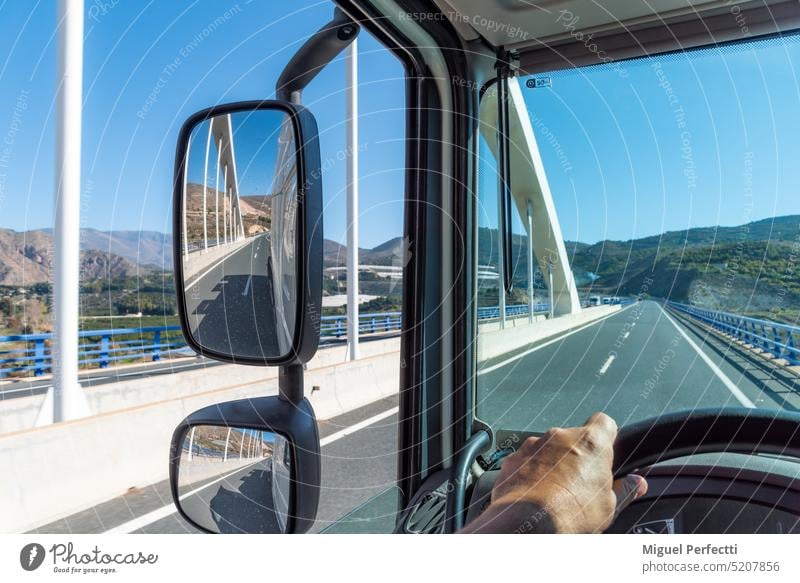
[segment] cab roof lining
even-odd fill
[[[654,3],[630,0],[598,3],[590,1],[566,0],[493,0],[435,0],[439,6],[467,41],[480,36],[492,46],[518,52],[521,72],[527,74],[599,64],[722,43],[800,30],[800,2],[796,0],[681,0],[681,8],[673,1]],[[654,4],[665,9],[654,12]]]

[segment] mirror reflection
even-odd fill
[[[235,427],[200,425],[189,429],[183,439],[178,474],[178,494],[182,510],[196,523],[214,533],[286,533],[291,491],[291,449],[287,440],[281,435],[266,431]]]
[[[220,115],[203,121],[193,128],[188,144],[182,196],[183,266],[183,290],[189,328],[194,340],[204,348],[237,357],[261,359],[283,357],[291,351],[296,319],[296,293],[297,147],[290,116],[281,110],[253,110]]]

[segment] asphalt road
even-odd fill
[[[354,508],[394,485],[396,477],[397,397],[379,400],[367,406],[330,420],[319,423],[322,446],[322,486],[318,516],[312,531],[317,532],[344,516]],[[125,495],[41,527],[32,532],[57,534],[74,533],[102,533],[110,531],[144,533],[194,533],[199,532],[179,516],[173,507],[168,480],[152,485],[133,489]],[[237,485],[234,475],[230,482]]]
[[[709,407],[750,406],[797,410],[800,405],[798,378],[752,355],[653,301],[644,301],[633,304],[606,318],[552,340],[544,341],[513,354],[482,363],[478,375],[478,416],[495,427],[519,430],[544,431],[551,427],[581,424],[592,411],[605,411],[621,425],[669,411]]]
[[[591,411],[602,410],[613,416],[620,425],[668,411],[704,407],[749,406],[800,411],[800,378],[653,302],[638,302],[605,318],[512,354],[482,363],[479,373],[478,415],[496,428],[541,431],[550,427],[582,423]],[[395,484],[397,397],[383,400],[320,425],[322,440],[323,466],[321,503],[314,531],[330,526],[352,509]],[[194,532],[193,528],[180,519],[170,507],[168,484],[164,482],[139,490],[39,529],[39,532],[103,532],[122,526],[125,532]]]
[[[268,235],[260,235],[227,256],[213,264],[196,278],[185,288],[185,302],[188,322],[193,335],[199,344],[221,353],[230,353],[253,358],[278,357],[288,351],[288,347],[279,347],[277,334],[284,330],[289,338],[294,332],[294,303],[276,311],[273,276],[270,260],[270,243]],[[285,322],[284,318],[290,318],[291,322]]]

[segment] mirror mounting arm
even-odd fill
[[[277,99],[299,104],[299,94],[315,77],[330,62],[357,37],[361,27],[338,7],[334,10],[334,17],[307,40],[289,61],[278,79],[276,86],[276,95]]]
[[[294,364],[286,366],[279,367],[279,376],[278,380],[279,390],[279,397],[288,402],[296,405],[303,401],[304,397],[304,366],[301,364]]]

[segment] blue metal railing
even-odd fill
[[[359,332],[364,334],[394,331],[400,330],[402,322],[401,316],[401,312],[387,312],[383,313],[369,313],[359,314]],[[322,316],[321,320],[320,333],[322,337],[332,338],[340,338],[347,335],[347,319],[346,315],[337,315],[333,316]]]
[[[387,312],[383,313],[373,313],[359,314],[359,332],[365,334],[398,331],[402,328],[401,312]],[[322,316],[321,321],[321,338],[341,338],[346,336],[347,330],[346,315],[336,315],[334,316]],[[478,307],[478,320],[494,320],[499,317],[499,306]],[[528,315],[528,304],[506,305],[506,316],[511,317]],[[545,303],[535,303],[534,308],[534,313],[548,313],[550,304]]]
[[[102,369],[117,361],[149,358],[153,361],[159,361],[161,356],[180,349],[186,346],[178,326],[164,326],[83,331],[79,333],[80,342],[79,361],[81,365],[99,365]],[[52,368],[51,333],[21,335],[0,336],[0,348],[7,344],[12,346],[0,351],[0,379],[14,372],[32,372],[39,377]],[[402,326],[401,312],[384,312],[380,313],[363,313],[359,315],[359,333],[364,334],[374,334],[399,331]],[[322,339],[341,338],[346,336],[346,315],[321,317],[321,335]],[[499,318],[499,306],[478,307],[478,320],[490,320]],[[528,304],[506,305],[506,317],[515,317],[528,315]],[[533,313],[547,313],[550,308],[548,303],[535,303]]]
[[[800,365],[800,327],[718,311],[709,310],[675,302],[667,302],[668,306],[747,344],[760,349],[778,359],[784,359],[791,365]]]
[[[164,326],[127,329],[86,330],[79,333],[80,344],[79,361],[81,365],[96,364],[105,369],[114,361],[149,358],[153,361],[159,361],[161,356],[181,348],[186,345],[181,335],[172,333],[181,331],[179,326]],[[9,373],[16,372],[33,371],[35,376],[40,376],[52,368],[52,335],[48,333],[22,335],[0,336],[0,345],[11,344],[11,348],[0,351],[0,378],[6,377]]]

